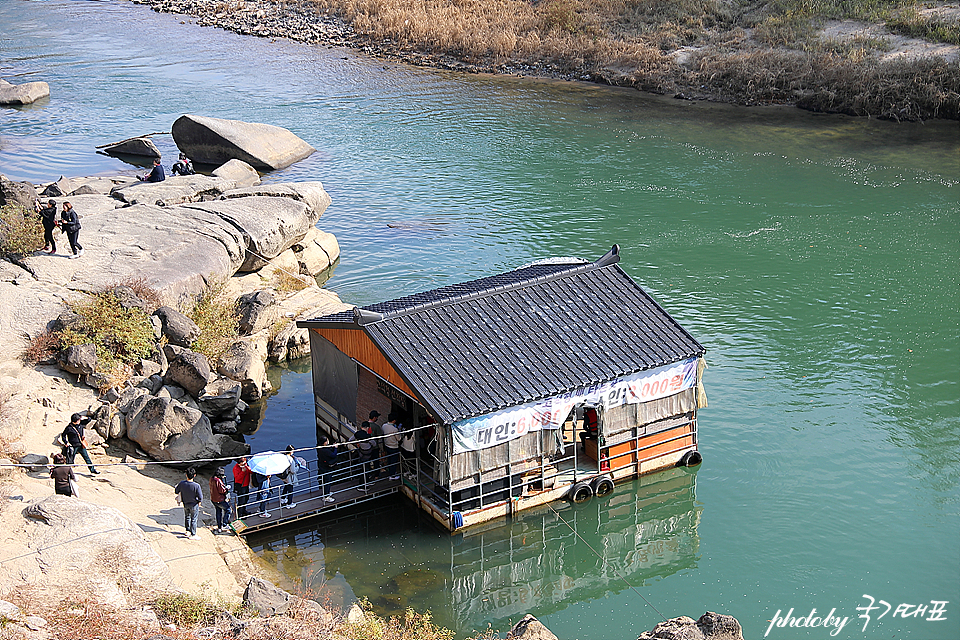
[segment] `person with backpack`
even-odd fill
[[[173,164],[171,171],[173,176],[180,175],[184,176],[188,175],[192,175],[196,173],[189,158],[185,154],[180,152],[178,161]]]
[[[280,474],[280,478],[283,480],[284,484],[281,495],[281,507],[293,508],[297,505],[293,500],[294,489],[298,481],[297,473],[299,469],[305,469],[307,465],[306,461],[302,458],[294,455],[296,450],[292,445],[288,445],[285,451],[286,455],[290,458],[290,465],[287,470]]]
[[[79,453],[87,464],[90,473],[95,475],[100,473],[93,464],[88,452],[87,447],[86,439],[84,435],[84,427],[91,422],[91,417],[84,417],[77,413],[71,415],[71,421],[64,430],[61,437],[65,444],[64,448],[64,452],[67,464],[73,465],[77,454]]]

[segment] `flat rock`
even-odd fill
[[[227,199],[254,196],[280,197],[289,198],[305,203],[309,208],[315,225],[332,201],[329,195],[324,188],[322,182],[316,181],[307,182],[287,183],[280,183],[233,189],[224,192],[222,198]]]
[[[314,227],[309,230],[304,238],[292,246],[294,252],[297,258],[301,272],[305,272],[315,276],[321,273],[332,265],[340,258],[340,248],[337,240],[334,235]]]
[[[288,130],[272,125],[192,115],[188,114],[177,119],[172,126],[172,134],[178,148],[196,162],[219,165],[231,159],[241,160],[259,170],[273,170],[286,167],[311,155],[315,149]]]
[[[185,176],[172,176],[161,182],[139,182],[116,187],[110,191],[112,196],[128,204],[151,204],[161,206],[167,206],[198,201],[207,198],[217,198],[226,191],[236,188],[237,184],[234,180],[196,174]]]
[[[31,82],[18,85],[10,84],[0,85],[0,105],[23,105],[32,103],[39,99],[50,95],[49,87],[46,82]]]
[[[162,155],[150,137],[135,137],[115,143],[100,149],[103,153],[110,155],[129,155],[142,156],[152,158],[160,158]]]

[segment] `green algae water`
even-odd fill
[[[529,611],[564,640],[630,639],[665,617],[716,611],[737,616],[747,638],[907,638],[944,640],[960,638],[960,282],[960,129],[955,121],[902,125],[781,109],[747,109],[683,102],[598,86],[452,74],[366,59],[348,51],[236,36],[126,3],[8,0],[0,4],[0,76],[13,82],[49,81],[52,98],[27,107],[0,110],[0,172],[12,179],[51,180],[61,175],[133,172],[136,168],[95,153],[94,146],[142,133],[166,130],[182,112],[266,122],[289,128],[319,149],[310,159],[266,177],[267,181],[322,180],[334,199],[319,226],[337,235],[344,253],[328,286],[349,303],[366,304],[515,268],[539,258],[568,254],[594,259],[619,242],[625,269],[707,348],[709,407],[699,414],[701,466],[623,483],[610,497],[578,505],[557,503],[467,535],[442,533],[401,498],[249,540],[263,559],[336,605],[364,596],[383,614],[426,608],[461,637],[490,626],[502,632]],[[277,391],[263,406],[250,441],[255,451],[309,440],[313,433],[309,362],[271,371]],[[156,138],[167,159],[175,150],[169,137]]]

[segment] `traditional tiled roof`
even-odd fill
[[[703,354],[704,348],[618,266],[620,249],[616,248],[594,263],[535,264],[521,269],[298,323],[302,327],[354,329],[364,331],[436,417],[447,423],[544,398]]]

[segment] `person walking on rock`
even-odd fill
[[[165,173],[161,164],[161,160],[159,157],[154,159],[154,163],[150,173],[140,177],[140,180],[148,182],[160,182],[165,180]]]
[[[61,217],[61,225],[67,236],[72,252],[71,258],[78,258],[83,255],[84,251],[82,246],[78,243],[78,238],[81,227],[78,215],[70,202],[64,202]]]
[[[54,487],[56,495],[73,496],[74,494],[72,485],[77,480],[72,468],[67,464],[65,456],[60,453],[53,455],[54,466],[50,472],[50,476],[54,481]]]
[[[222,533],[229,522],[230,508],[228,500],[229,487],[226,483],[226,475],[224,467],[219,467],[209,481],[210,497],[216,511],[217,533]]]
[[[238,459],[233,469],[234,489],[237,498],[236,502],[237,518],[246,517],[247,513],[246,505],[249,499],[251,476],[251,471],[248,465],[248,458],[244,456]]]
[[[175,489],[178,503],[182,504],[184,511],[184,524],[187,539],[199,540],[200,537],[197,532],[202,494],[201,486],[195,481],[196,469],[190,466],[185,473],[186,479],[180,482]]]
[[[66,442],[65,451],[65,457],[67,464],[73,465],[78,452],[87,464],[90,473],[95,475],[99,473],[93,464],[88,452],[86,439],[84,435],[84,428],[91,420],[91,418],[82,416],[78,412],[71,415],[71,421],[67,426],[62,433],[62,439]]]
[[[44,237],[45,245],[42,251],[51,254],[56,254],[56,243],[53,234],[53,232],[57,225],[57,212],[56,201],[51,199],[48,202],[46,207],[42,207],[39,200],[37,200],[36,207],[41,220],[44,231]]]

